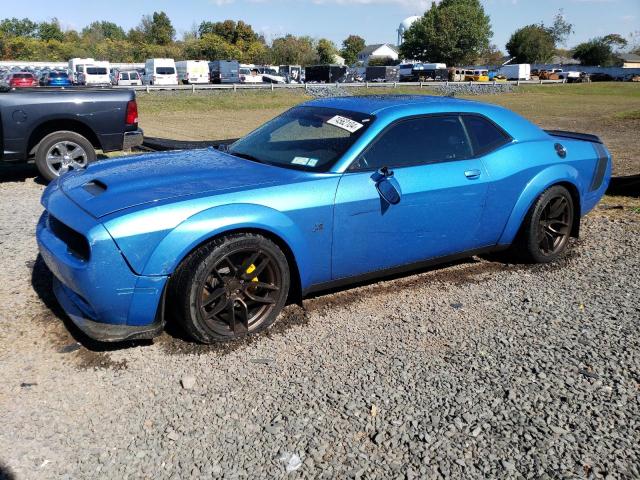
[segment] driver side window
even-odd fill
[[[403,120],[393,125],[383,132],[351,166],[348,170],[369,170],[378,169],[384,166],[397,167],[419,165],[472,158],[472,151],[465,131],[458,115],[434,115]]]

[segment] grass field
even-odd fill
[[[471,99],[502,105],[519,113],[546,129],[561,129],[598,134],[604,141],[614,156],[614,172],[619,175],[640,174],[640,83],[615,83],[527,86],[518,87],[510,94],[472,96]],[[216,140],[241,136],[274,116],[293,106],[310,98],[301,90],[245,91],[156,92],[138,94],[141,124],[146,135],[183,140]],[[433,94],[429,88],[399,88],[355,89],[352,94]]]

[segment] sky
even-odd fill
[[[396,29],[403,19],[412,15],[422,15],[432,0],[115,0],[79,2],[75,0],[30,0],[26,2],[4,2],[0,17],[28,17],[35,21],[48,20],[56,16],[64,27],[80,30],[94,20],[111,20],[126,29],[137,26],[142,15],[162,10],[169,15],[179,36],[204,20],[218,21],[226,19],[243,20],[251,25],[269,40],[287,33],[332,39],[338,46],[350,33],[362,36],[368,44],[379,43],[396,43]],[[502,49],[513,31],[524,25],[542,22],[549,25],[559,9],[563,9],[566,19],[574,25],[575,32],[567,41],[567,48],[593,37],[617,32],[627,38],[633,32],[640,32],[640,0],[480,0],[490,18],[494,34],[493,43]]]

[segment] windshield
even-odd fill
[[[52,72],[48,75],[52,78],[66,78],[68,77],[67,73],[63,72]]]
[[[290,168],[318,171],[327,171],[347,150],[366,129],[373,120],[372,116],[363,113],[320,107],[302,107],[294,108],[277,117],[233,144],[228,151],[233,155],[264,163]]]
[[[175,74],[175,69],[172,67],[156,67],[156,74],[163,75],[171,75]]]
[[[106,75],[107,73],[107,69],[103,67],[87,67],[86,70],[86,74],[91,75]]]

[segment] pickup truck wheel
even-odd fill
[[[531,208],[525,218],[520,231],[513,246],[514,253],[523,260],[530,263],[548,263],[556,260],[564,255],[568,246],[575,214],[573,200],[568,190],[562,186],[556,185],[543,192]]]
[[[240,233],[219,238],[201,247],[187,257],[173,276],[170,289],[171,301],[184,330],[194,339],[203,343],[212,343],[216,341],[228,341],[259,332],[269,327],[275,321],[285,304],[290,284],[290,275],[286,257],[277,245],[261,235],[250,233]]]
[[[58,131],[50,134],[43,138],[37,148],[35,155],[35,163],[40,173],[46,180],[50,181],[65,173],[70,170],[84,169],[92,162],[96,160],[96,153],[92,144],[84,137],[77,133],[69,131]]]

